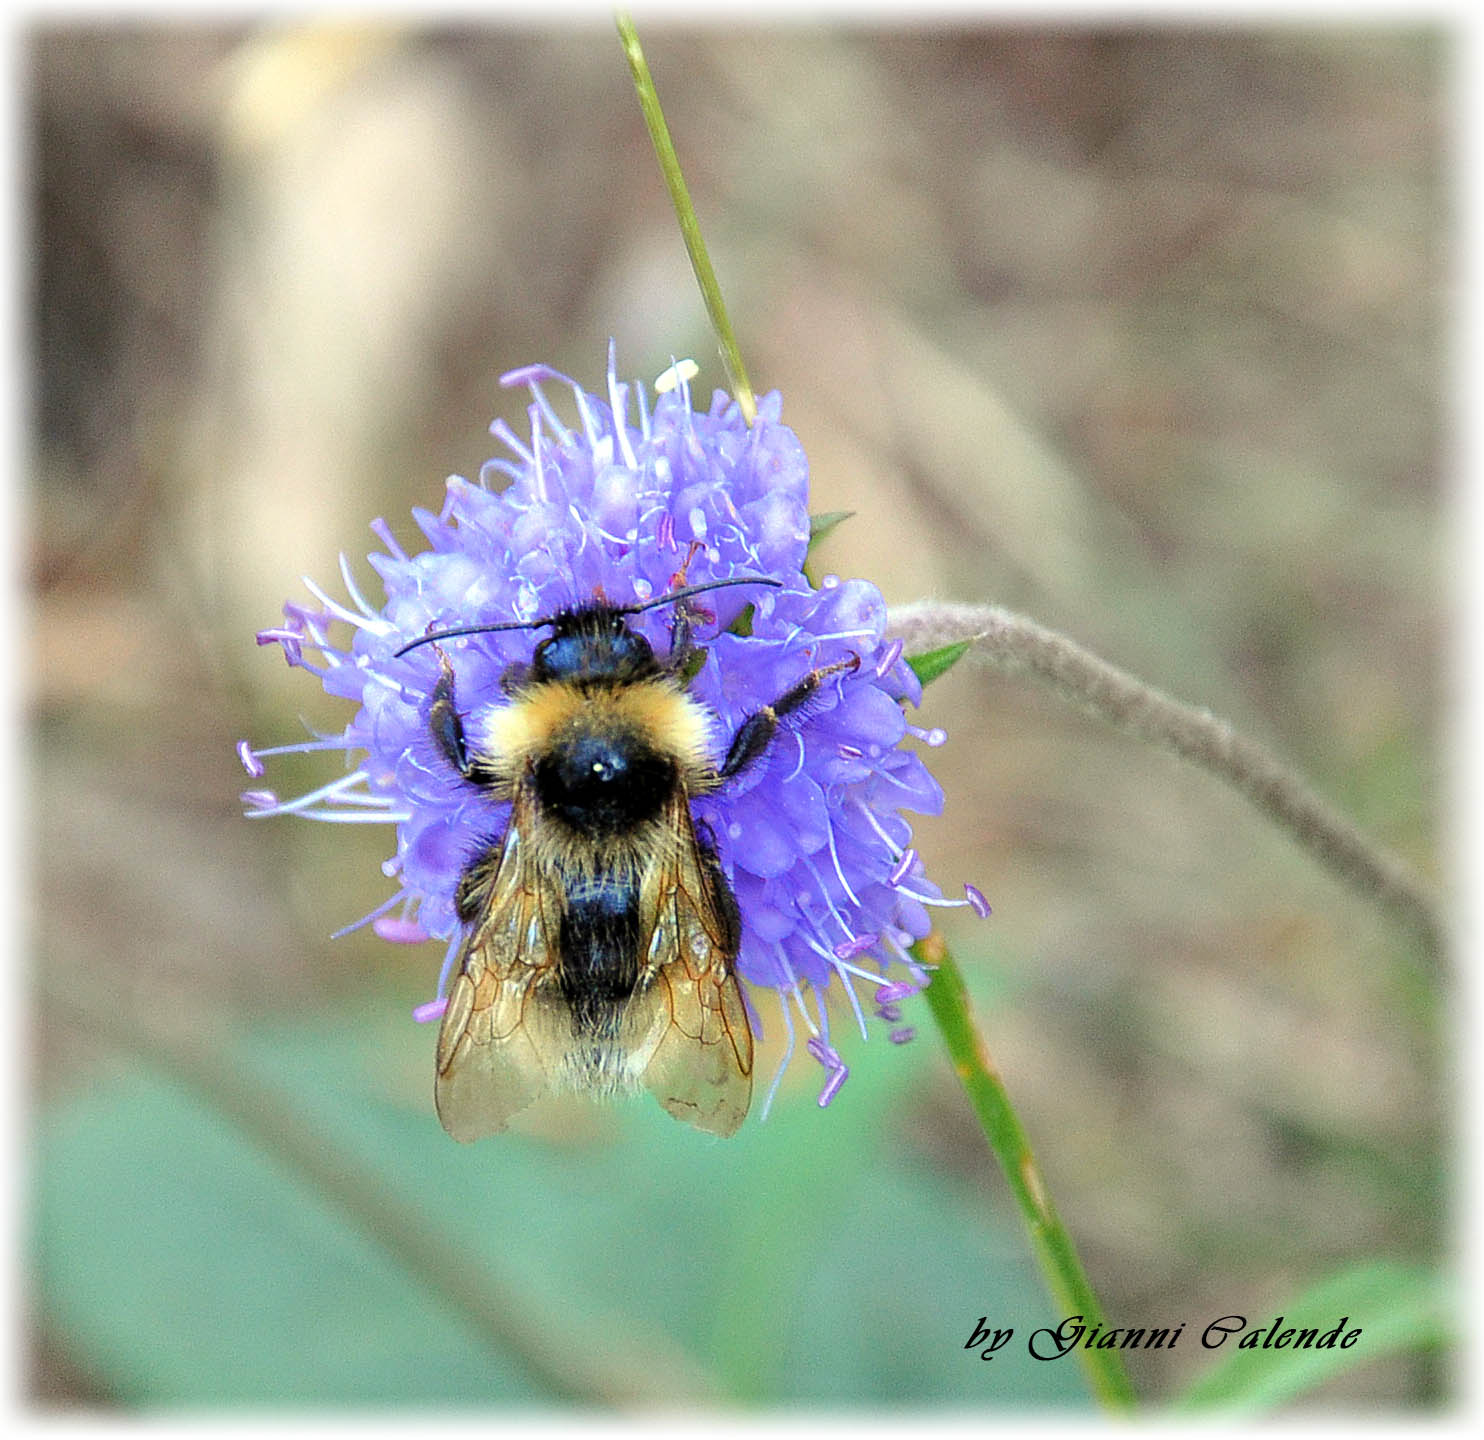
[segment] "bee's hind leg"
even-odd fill
[[[857,670],[861,664],[859,655],[852,654],[849,658],[811,670],[796,684],[771,704],[753,713],[740,725],[734,736],[719,774],[722,780],[732,777],[752,763],[763,753],[774,737],[783,718],[805,705],[818,691],[823,681],[833,674]]]

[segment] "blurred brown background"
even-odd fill
[[[821,555],[822,568],[874,577],[892,602],[933,596],[1017,607],[1268,744],[1369,831],[1441,884],[1444,773],[1449,160],[1446,36],[1420,29],[957,28],[646,28],[649,57],[755,385],[777,390],[812,460],[816,511],[855,510]],[[607,22],[572,29],[34,24],[26,35],[31,406],[28,566],[32,600],[29,792],[37,993],[32,1071],[37,1105],[64,1098],[110,1062],[65,1004],[69,986],[199,1019],[269,1013],[381,983],[426,991],[437,957],[328,934],[382,897],[380,835],[240,818],[234,740],[275,743],[348,717],[253,639],[308,574],[332,586],[341,549],[367,584],[368,519],[438,504],[445,474],[477,474],[496,414],[522,429],[524,397],[497,389],[500,372],[542,358],[596,389],[613,335],[622,374],[654,377],[675,353],[700,360],[704,395],[722,376],[617,43]],[[973,879],[995,904],[988,927],[949,927],[980,994],[987,1036],[1104,1302],[1119,1314],[1263,1312],[1311,1275],[1368,1253],[1427,1260],[1443,1249],[1449,1159],[1445,1010],[1425,966],[1391,922],[1331,880],[1215,782],[1070,713],[1044,694],[963,665],[929,692],[925,714],[952,738],[932,759],[949,803],[917,843],[946,889]],[[998,1185],[947,1067],[897,1113],[902,1147],[993,1194]],[[1430,1365],[1398,1359],[1353,1376],[1346,1398],[1391,1403],[1437,1397],[1444,1382]],[[111,1404],[43,1333],[32,1388],[44,1399]],[[1135,1369],[1154,1396],[1183,1380],[1199,1353]]]

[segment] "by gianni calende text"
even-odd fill
[[[1199,1332],[1200,1344],[1208,1350],[1218,1349],[1235,1336],[1237,1350],[1348,1349],[1357,1342],[1363,1330],[1349,1327],[1349,1316],[1344,1316],[1331,1328],[1287,1326],[1282,1314],[1269,1324],[1250,1326],[1245,1316],[1230,1314],[1211,1321]],[[1186,1328],[1185,1324],[1162,1327],[1106,1327],[1086,1324],[1081,1314],[1065,1318],[1056,1328],[1044,1327],[1030,1331],[1025,1341],[1029,1356],[1041,1361],[1054,1360],[1080,1349],[1174,1349]],[[981,1360],[989,1361],[1015,1338],[1015,1327],[992,1327],[987,1317],[980,1317],[963,1348],[979,1351]]]

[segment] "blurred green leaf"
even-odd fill
[[[955,665],[970,648],[970,641],[959,641],[917,656],[905,657],[921,684],[925,686],[940,677]]]
[[[809,548],[811,549],[826,538],[843,522],[854,516],[857,512],[840,510],[810,516]]]
[[[854,515],[853,511],[834,511],[811,516],[809,538],[803,570],[811,585],[817,586],[819,582],[815,559],[815,550],[840,524]]]
[[[43,1128],[35,1179],[35,1288],[48,1324],[112,1395],[126,1405],[468,1403],[496,1394],[527,1403],[539,1397],[510,1357],[493,1353],[295,1175],[282,1171],[190,1095],[171,1083],[135,1073]]]
[[[622,1107],[614,1137],[578,1145],[515,1134],[467,1148],[449,1141],[426,1106],[375,1098],[406,1060],[426,1060],[427,1032],[384,1043],[382,1031],[330,1016],[316,1025],[261,1032],[243,1044],[244,1058],[401,1203],[411,1203],[542,1315],[574,1317],[557,1342],[578,1351],[654,1335],[755,1403],[1084,1404],[1076,1371],[1005,1354],[989,1365],[962,1347],[976,1320],[988,1312],[1025,1326],[1048,1323],[1014,1229],[988,1227],[969,1198],[904,1155],[886,1114],[899,1091],[934,1058],[926,1046],[869,1045],[827,1115],[798,1093],[780,1095],[773,1118],[724,1143],[686,1130],[648,1103]],[[43,1325],[99,1383],[126,1405],[327,1404],[527,1404],[554,1399],[517,1357],[492,1345],[423,1278],[389,1255],[320,1192],[182,1086],[138,1070],[45,1116],[39,1128],[31,1220],[34,1294]]]
[[[1246,1331],[1231,1335],[1223,1344],[1223,1358],[1179,1397],[1174,1408],[1179,1412],[1219,1410],[1224,1414],[1252,1415],[1269,1412],[1321,1386],[1341,1374],[1393,1353],[1445,1345],[1455,1337],[1447,1278],[1427,1269],[1378,1260],[1348,1269],[1317,1284],[1271,1316],[1254,1318]],[[1318,1327],[1322,1335],[1343,1320],[1343,1332],[1359,1328],[1362,1334],[1349,1349],[1235,1349],[1243,1335],[1268,1327],[1281,1315],[1280,1329]]]

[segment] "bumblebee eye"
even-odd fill
[[[612,647],[613,656],[620,666],[626,668],[641,669],[653,661],[653,651],[647,640],[643,636],[630,631],[621,624],[616,627]]]
[[[560,648],[557,659],[552,658],[552,650],[559,647],[563,637],[551,636],[542,640],[536,647],[532,655],[531,665],[533,673],[540,678],[554,678],[560,671]]]

